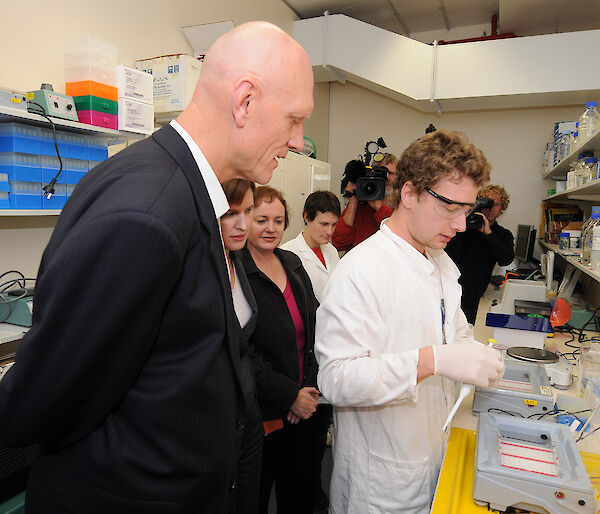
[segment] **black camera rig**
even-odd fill
[[[388,147],[380,136],[376,141],[369,141],[365,144],[364,157],[359,155],[359,158],[348,162],[345,168],[341,183],[341,196],[348,198],[354,196],[361,202],[366,202],[378,200],[383,200],[385,197],[385,187],[389,172],[387,168],[383,166],[369,166],[372,159],[379,163],[383,158],[383,154],[378,150]],[[354,191],[347,191],[346,188],[349,182],[357,185]]]

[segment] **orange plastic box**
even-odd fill
[[[73,97],[90,95],[110,100],[117,101],[118,99],[118,92],[117,88],[109,85],[93,81],[81,81],[77,82],[69,82],[65,84],[65,90],[66,94]]]

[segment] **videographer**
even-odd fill
[[[484,206],[471,214],[467,220],[465,232],[458,233],[446,246],[446,251],[456,264],[462,274],[459,281],[462,287],[461,307],[469,323],[474,325],[477,313],[479,302],[487,287],[494,267],[496,263],[502,266],[510,264],[514,258],[514,239],[511,232],[498,224],[496,220],[508,208],[510,197],[502,185],[489,185],[481,189],[478,196],[479,200],[488,199],[494,203],[490,206]]]
[[[342,195],[349,196],[347,206],[343,211],[332,237],[332,243],[338,251],[347,251],[375,233],[383,220],[391,216],[393,209],[385,203],[385,198],[366,202],[359,201],[354,193],[356,189],[358,178],[364,174],[365,166],[361,160],[352,160],[347,163],[344,173],[346,183]],[[386,185],[386,191],[395,175],[397,159],[393,154],[384,154],[384,161],[380,161],[377,165],[393,169],[393,174],[388,173]],[[382,164],[385,160],[389,156],[387,164]]]

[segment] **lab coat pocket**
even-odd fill
[[[377,514],[406,513],[417,514],[429,512],[430,501],[429,492],[429,464],[428,459],[412,461],[398,461],[371,453],[369,457],[369,514]]]

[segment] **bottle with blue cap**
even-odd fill
[[[585,110],[579,120],[578,133],[579,146],[584,143],[600,129],[600,115],[597,110],[598,105],[596,101],[590,101],[585,104]]]

